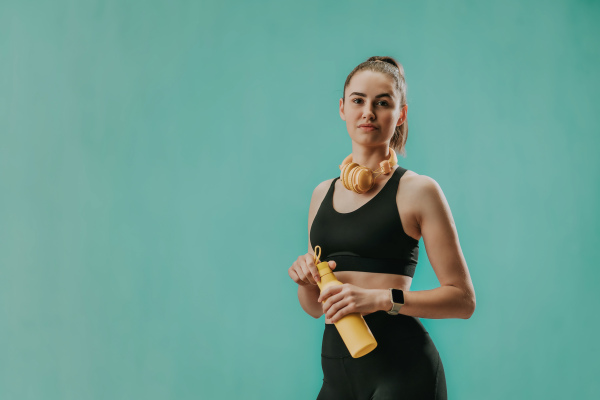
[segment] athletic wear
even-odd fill
[[[333,195],[338,177],[333,180],[327,193],[319,208],[311,226],[310,239],[312,247],[320,245],[322,254],[321,261],[336,261],[335,271],[360,271],[406,275],[413,278],[418,259],[419,241],[407,235],[403,229],[396,201],[400,179],[407,170],[398,166],[379,192],[365,204],[354,211],[347,213],[339,213],[333,207]]]
[[[387,314],[384,310],[363,316],[378,343],[374,350],[359,358],[352,358],[334,324],[326,324],[324,329],[321,359],[323,374],[323,382],[317,400],[447,400],[447,392],[444,368],[439,354],[432,340],[418,318],[401,314],[394,316]]]
[[[325,324],[321,354],[323,381],[317,400],[375,400],[394,399],[417,400],[447,400],[445,375],[440,356],[430,336],[418,318],[402,314],[390,315],[382,310],[363,316],[378,344],[374,350],[362,357],[352,358],[335,325]],[[310,233],[310,240],[313,247],[320,245],[323,256],[320,261],[336,260],[335,273],[339,271],[362,271],[413,276],[418,258],[418,241],[406,234],[403,229],[396,201],[400,179],[407,170],[398,166],[382,189],[364,205],[351,213],[338,213],[333,207],[334,179],[314,219]]]

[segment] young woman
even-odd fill
[[[316,319],[325,314],[321,359],[324,377],[318,400],[420,399],[447,399],[443,364],[434,343],[418,318],[470,318],[475,308],[475,293],[449,206],[440,187],[434,179],[405,169],[394,162],[395,150],[403,156],[408,132],[407,121],[406,86],[403,67],[391,57],[372,57],[359,65],[348,75],[339,105],[341,118],[345,121],[352,144],[352,154],[342,162],[340,177],[324,181],[314,189],[310,205],[308,227],[309,233],[308,252],[298,258],[288,270],[289,275],[298,285],[298,298],[303,309]],[[349,313],[361,313],[378,343],[376,348],[358,359],[351,356],[333,323]],[[424,241],[428,257],[441,286],[431,290],[409,291],[417,262],[420,237]],[[321,247],[321,261],[328,261],[336,277],[344,284],[327,288],[321,293],[317,285],[319,274],[313,261],[314,249],[317,245]]]

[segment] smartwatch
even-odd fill
[[[391,288],[389,289],[390,293],[390,300],[392,304],[392,308],[386,312],[391,315],[398,315],[400,309],[404,304],[404,295],[402,290],[398,289]]]

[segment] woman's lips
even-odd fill
[[[361,127],[361,129],[370,131],[372,130],[376,130],[377,128],[373,126],[366,126],[362,125],[364,126],[359,126],[360,129]]]

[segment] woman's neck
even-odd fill
[[[378,170],[380,167],[379,162],[389,159],[390,152],[388,146],[375,147],[371,147],[357,146],[353,145],[352,156],[353,162],[363,166],[365,166],[373,170]]]

